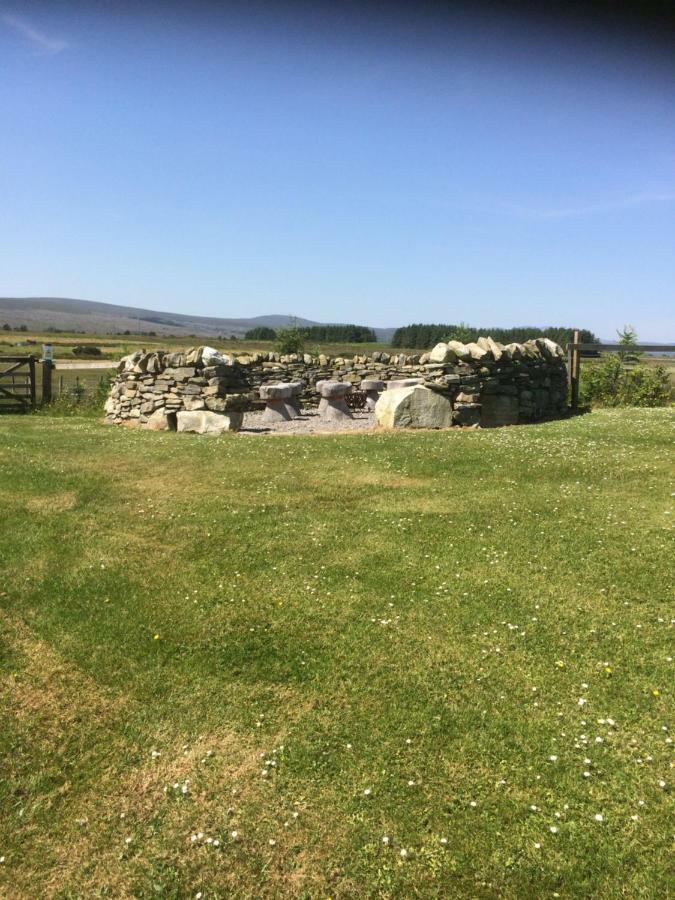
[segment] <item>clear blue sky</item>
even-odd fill
[[[566,324],[590,328],[605,339],[626,322],[634,324],[643,340],[675,340],[675,60],[643,34],[462,12],[447,16],[334,12],[251,4],[218,12],[207,6],[129,8],[0,2],[0,296],[65,296],[227,317],[287,313],[314,319],[391,326],[415,321],[468,322],[475,325]]]

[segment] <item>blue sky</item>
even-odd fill
[[[590,328],[606,339],[625,323],[634,324],[643,340],[675,340],[675,62],[644,34],[464,11],[445,16],[365,13],[269,5],[144,8],[0,2],[0,296],[65,296],[227,317],[287,313],[323,321],[349,321],[386,327],[417,321],[468,322],[475,325],[564,324]]]

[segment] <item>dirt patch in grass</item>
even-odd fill
[[[51,743],[77,723],[94,718],[106,719],[117,715],[125,705],[125,700],[107,693],[92,679],[61,657],[44,641],[36,637],[23,622],[0,611],[3,640],[9,647],[13,655],[22,661],[20,673],[10,673],[0,681],[0,695],[8,711],[20,724],[29,725],[39,731],[43,739]]]
[[[26,508],[29,512],[45,514],[50,514],[64,512],[73,508],[77,505],[78,496],[76,491],[65,491],[55,494],[49,494],[44,496],[32,497],[26,502]]]
[[[93,790],[82,797],[79,804],[85,827],[74,829],[55,848],[55,863],[42,896],[56,897],[64,881],[87,897],[103,886],[115,897],[135,896],[134,883],[156,867],[173,871],[171,888],[181,885],[181,897],[187,883],[205,883],[228,896],[294,896],[312,873],[321,872],[321,860],[312,853],[312,836],[321,832],[320,822],[299,823],[292,813],[304,809],[301,801],[292,806],[274,782],[282,762],[279,749],[297,721],[311,712],[313,704],[290,692],[282,692],[290,714],[278,732],[261,738],[257,732],[239,733],[226,729],[185,741],[183,736],[159,737],[157,745],[142,748],[142,762],[122,772],[111,768]],[[264,870],[266,889],[256,881],[256,871]],[[278,835],[274,845],[270,844],[270,833]],[[289,822],[289,830],[282,827],[284,819]],[[261,774],[267,766],[269,779]]]

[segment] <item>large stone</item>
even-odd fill
[[[452,404],[447,398],[423,386],[415,385],[386,391],[378,399],[375,409],[377,424],[385,428],[445,428],[451,426],[453,413]]]
[[[204,410],[202,411],[180,411],[176,414],[177,432],[192,432],[200,434],[210,434],[217,435],[227,431],[239,431],[243,420],[243,413],[232,411],[226,414]]]
[[[466,346],[469,351],[473,361],[483,361],[491,356],[491,352],[485,349],[475,342],[472,342],[466,345]]]
[[[491,352],[493,357],[495,361],[499,361],[502,357],[503,353],[503,345],[502,345],[495,341],[491,337],[487,337],[486,340],[487,345],[487,349]]]
[[[440,342],[432,349],[428,355],[429,361],[433,363],[438,363],[442,364],[447,363],[453,363],[457,361],[458,357],[454,350],[445,342]]]
[[[175,421],[167,417],[166,409],[162,408],[159,408],[152,413],[143,427],[150,430],[163,431],[175,430]],[[175,414],[169,414],[174,417],[175,417]]]
[[[504,351],[508,358],[515,361],[522,359],[523,355],[522,346],[517,343],[511,343],[506,345]]]
[[[543,338],[542,343],[551,360],[556,358],[565,359],[565,353],[561,346],[555,342],[547,338]]]
[[[519,404],[517,396],[501,394],[484,394],[482,400],[481,418],[480,420],[482,427],[495,427],[505,425],[517,424],[519,417]]]
[[[211,347],[205,346],[201,348],[201,360],[204,366],[227,365],[232,365],[234,359],[228,355],[221,352]]]
[[[204,398],[200,395],[188,395],[184,397],[183,402],[185,410],[192,411],[196,411],[204,409],[206,405]]]
[[[459,361],[467,361],[471,359],[471,352],[467,345],[455,340],[452,340],[447,343],[448,348],[452,350]]]

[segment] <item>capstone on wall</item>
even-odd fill
[[[447,397],[453,405],[453,424],[492,426],[520,423],[559,417],[567,413],[567,372],[563,348],[548,339],[535,339],[524,343],[503,345],[487,337],[466,345],[454,341],[439,344],[426,354],[412,355],[375,352],[371,356],[329,357],[324,355],[261,353],[231,355],[206,347],[191,348],[185,352],[137,352],[121,360],[105,406],[106,423],[158,427],[174,427],[177,412],[203,411],[226,416],[238,416],[259,404],[259,388],[263,385],[300,380],[304,385],[301,398],[305,405],[315,406],[318,400],[315,388],[317,380],[349,381],[357,391],[363,379],[395,380],[419,377],[425,386]]]

